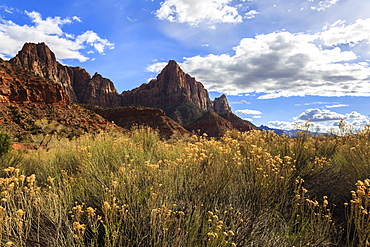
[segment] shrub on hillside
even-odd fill
[[[6,153],[10,150],[11,144],[11,139],[9,134],[4,132],[1,132],[0,135],[0,156],[4,155]]]

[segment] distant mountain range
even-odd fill
[[[285,135],[283,134],[294,137],[297,136],[298,131],[299,132],[301,132],[304,130],[298,129],[290,130],[286,130],[280,129],[270,128],[267,126],[262,125],[258,127],[259,129],[268,131],[272,131],[279,135]],[[323,134],[325,133],[320,133],[316,132],[306,131],[308,133],[312,135]]]
[[[26,43],[16,56],[8,61],[0,60],[0,102],[3,106],[0,112],[0,125],[14,133],[16,128],[15,139],[22,135],[26,135],[39,128],[35,124],[40,118],[49,122],[57,121],[69,136],[75,132],[79,134],[109,128],[129,128],[133,125],[142,124],[156,128],[165,136],[181,135],[193,133],[206,133],[211,136],[221,136],[228,130],[235,129],[246,131],[258,128],[251,123],[240,118],[232,113],[225,94],[211,101],[208,92],[200,82],[184,72],[176,62],[171,60],[156,78],[132,90],[118,93],[112,81],[96,73],[92,77],[84,68],[64,66],[57,61],[54,54],[45,43]],[[97,122],[96,128],[91,129],[90,122]],[[49,108],[49,112],[42,109]],[[21,112],[18,116],[15,112]],[[75,123],[79,119],[81,123]],[[71,115],[73,111],[77,112]],[[80,117],[76,117],[79,113]]]

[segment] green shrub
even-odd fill
[[[4,132],[1,132],[0,135],[0,156],[2,156],[10,150],[11,144],[11,139],[9,134]]]

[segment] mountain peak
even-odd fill
[[[14,59],[13,57],[10,61],[11,63],[24,68],[25,69],[32,71],[37,75],[46,78],[51,79],[55,79],[51,72],[56,69],[57,63],[55,55],[46,44],[42,42],[37,44],[33,43],[25,43],[21,50],[18,53]]]
[[[100,74],[96,73],[92,78],[87,71],[78,67],[70,67],[60,64],[56,59],[55,55],[46,44],[42,42],[37,44],[33,43],[26,43],[16,56],[10,60],[12,64],[33,72],[37,75],[57,83],[63,86],[70,100],[75,103],[94,104],[102,106],[116,106],[120,104],[121,100],[113,84],[109,79],[103,78]]]

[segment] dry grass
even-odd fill
[[[14,151],[2,157],[0,185],[0,244],[7,246],[192,246],[367,246],[370,230],[368,222],[369,174],[370,131],[366,130],[357,134],[340,137],[330,136],[313,137],[303,133],[296,138],[282,137],[269,132],[252,131],[244,133],[231,132],[221,139],[194,136],[185,140],[162,141],[157,132],[147,128],[137,128],[127,134],[109,133],[83,136],[74,140],[62,140],[49,143],[50,150]]]

